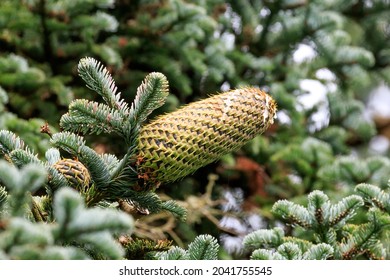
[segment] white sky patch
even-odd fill
[[[279,110],[276,115],[277,115],[278,122],[281,124],[287,124],[285,125],[291,124],[291,119],[288,114],[287,114],[285,110]]]
[[[300,176],[293,174],[289,174],[288,177],[293,184],[297,184],[297,185],[302,183],[302,178]]]
[[[221,241],[223,246],[227,251],[229,253],[240,253],[243,251],[243,247],[242,243],[243,239],[240,237],[232,236],[225,234],[221,234]]]
[[[241,189],[235,188],[237,189],[225,191],[223,195],[224,199],[227,202],[222,205],[222,210],[226,212],[231,211],[241,211],[241,205],[243,197],[243,191]]]
[[[223,41],[225,49],[230,51],[234,49],[235,45],[235,35],[231,33],[226,32],[221,35],[221,40]]]
[[[326,95],[328,91],[326,87],[319,81],[317,80],[305,79],[300,81],[300,88],[303,90],[308,92],[307,94],[303,94],[297,97],[297,99],[303,106],[305,109],[311,108],[320,102],[322,102],[326,100]]]
[[[390,148],[390,144],[389,139],[384,136],[380,135],[379,135],[372,138],[369,144],[369,148],[372,153],[376,154],[385,155],[389,149]]]
[[[333,72],[326,68],[321,68],[316,71],[316,74],[315,74],[318,79],[323,81],[326,82],[326,85],[325,85],[329,93],[330,92],[335,92],[337,89],[337,82],[336,84],[337,79],[336,75]]]
[[[390,117],[390,90],[389,86],[381,85],[374,90],[373,90],[371,94],[370,95],[367,106],[368,112],[370,116]]]
[[[316,71],[316,74],[315,74],[318,79],[326,81],[332,81],[332,82],[336,81],[336,75],[331,71],[327,68],[321,68]]]
[[[328,87],[323,84],[317,80],[305,79],[300,81],[300,85],[301,89],[309,93],[303,94],[297,97],[298,102],[306,109],[309,109],[315,106],[318,106],[318,109],[316,113],[312,114],[311,119],[313,123],[311,130],[316,130],[321,128],[325,126],[329,123],[329,110],[327,97],[327,93],[330,91]]]
[[[256,230],[261,228],[265,228],[267,225],[267,224],[262,217],[263,216],[258,215],[258,213],[250,213],[246,219],[246,221],[252,230]]]
[[[293,57],[294,61],[298,62],[296,63],[301,63],[305,61],[310,60],[317,56],[317,55],[314,49],[308,45],[304,44],[299,44],[299,45],[296,51],[294,52]]]
[[[224,92],[230,90],[231,88],[230,84],[226,81],[221,85],[221,91]]]
[[[243,222],[237,218],[235,217],[227,216],[223,216],[221,220],[220,221],[220,225],[226,228],[234,229],[236,231],[242,233],[246,233],[247,228]]]

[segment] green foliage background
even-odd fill
[[[369,245],[365,244],[351,258],[390,258],[389,209],[390,148],[390,116],[368,112],[371,93],[380,86],[388,88],[390,81],[390,6],[387,0],[319,1],[292,0],[254,1],[116,0],[2,0],[0,6],[0,128],[14,132],[42,158],[51,146],[48,135],[40,133],[40,127],[47,122],[52,132],[60,131],[60,119],[73,99],[80,98],[101,102],[103,98],[89,90],[76,71],[79,60],[86,56],[94,57],[103,63],[111,73],[123,99],[131,103],[143,79],[151,72],[161,72],[167,77],[170,93],[164,106],[154,111],[152,116],[174,110],[181,105],[232,88],[250,85],[266,90],[278,103],[278,120],[264,135],[259,136],[238,151],[178,182],[160,186],[156,193],[164,200],[174,199],[191,213],[184,223],[164,212],[140,218],[134,225],[134,240],[153,240],[138,243],[126,251],[129,257],[147,258],[149,251],[166,251],[168,244],[159,246],[158,240],[170,239],[177,248],[156,254],[162,258],[189,258],[196,249],[180,250],[205,238],[216,249],[216,245],[205,234],[213,235],[221,245],[218,258],[322,258],[347,256],[356,240],[347,236],[363,236],[368,231],[353,231],[360,225],[379,225]],[[309,211],[329,209],[329,205],[355,198],[356,194],[363,194],[356,204],[345,206],[345,220],[322,227],[303,215],[301,219],[289,220],[291,213],[300,214],[302,205]],[[85,136],[86,141],[97,153],[112,153],[119,157],[125,155],[128,147],[120,137],[103,133],[96,136]],[[44,244],[63,244],[69,241],[64,237],[58,237],[53,229]],[[72,247],[57,254],[66,258],[81,258],[86,256]],[[117,258],[121,252],[102,248],[100,258]],[[308,50],[312,53],[309,58],[297,61],[297,51]],[[82,240],[89,249],[95,245],[91,236]],[[387,143],[387,148],[380,150],[375,147],[378,139]],[[29,256],[42,258],[55,256],[46,252]],[[273,227],[280,226],[285,217],[288,221],[283,227],[283,234]],[[278,250],[278,254],[265,251],[263,244]],[[113,232],[124,228],[120,222],[112,228],[106,227]],[[58,195],[76,201],[73,193]],[[305,85],[308,81],[317,86],[309,90]],[[335,206],[332,211],[343,213],[343,209]],[[275,203],[283,199],[290,202],[285,205]],[[326,229],[332,236],[321,235]],[[267,228],[273,232],[257,232]],[[9,254],[21,258],[20,253]],[[254,231],[259,235],[248,237]]]

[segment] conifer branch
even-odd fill
[[[285,236],[283,239],[283,243],[287,242],[291,242],[297,244],[301,251],[304,252],[305,252],[314,245],[314,243],[308,240],[307,240],[292,236]]]
[[[158,255],[163,252],[165,252],[171,248],[172,241],[166,240],[153,240],[137,238],[132,238],[134,239],[125,240],[121,242],[124,246],[126,251],[125,256],[128,259],[156,259],[156,255]],[[184,253],[185,255],[185,250],[181,249]]]
[[[61,158],[59,150],[55,148],[51,148],[47,150],[45,154],[45,157],[49,165],[52,165],[59,161]]]
[[[272,211],[287,220],[288,220],[294,224],[300,225],[301,226],[305,228],[309,228],[312,224],[312,217],[306,208],[302,206],[296,204],[287,200],[280,200],[274,204],[272,208]]]
[[[17,149],[13,151],[9,154],[10,161],[11,160],[16,166],[21,167],[30,163],[42,164],[41,163],[37,156],[38,155],[36,155],[32,153],[28,150]]]
[[[54,191],[61,188],[70,186],[68,182],[65,177],[52,166],[51,165],[47,165],[46,168],[48,172],[49,176],[48,183],[49,188],[46,189],[48,193],[48,195],[53,195]]]
[[[185,221],[187,217],[187,210],[174,201],[172,200],[167,201],[163,202],[161,206],[162,210],[165,210],[171,213],[177,218],[181,221]]]
[[[16,149],[25,149],[25,143],[17,136],[13,133],[9,131],[5,130],[0,130],[0,151],[3,155],[7,155],[8,154],[12,151]]]
[[[330,259],[333,255],[334,250],[333,247],[328,244],[322,243],[320,244],[316,244],[311,247],[303,254],[302,259],[307,260],[323,260]]]
[[[119,163],[119,162],[118,158],[115,155],[111,154],[102,154],[100,155],[99,155],[107,167],[107,168],[109,172],[111,176],[118,165]]]
[[[218,257],[219,245],[217,241],[213,236],[206,234],[204,235],[200,235],[196,237],[194,241],[189,244],[188,249],[188,253],[189,259],[194,260],[216,260]]]
[[[147,212],[148,214],[157,213],[163,210],[162,207],[162,201],[156,193],[148,191],[136,191],[131,188],[131,183],[128,183],[127,187],[124,185],[118,185],[112,182],[109,188],[106,189],[104,195],[106,200],[113,201],[117,201],[115,200],[121,199],[125,201],[131,205],[133,205],[137,208],[142,209],[142,212]]]
[[[55,237],[65,242],[78,242],[82,244],[88,244],[104,254],[106,257],[116,259],[120,258],[124,252],[113,240],[109,233],[112,232],[128,232],[132,230],[133,226],[133,221],[131,217],[126,214],[109,209],[85,209],[84,203],[81,197],[74,191],[67,188],[59,190],[55,197],[54,202],[54,214],[59,224],[53,230]]]
[[[56,147],[61,149],[71,154],[72,155],[77,157],[79,153],[79,148],[85,145],[85,141],[82,137],[77,135],[70,132],[58,132],[60,133],[53,134],[51,140],[50,140],[52,144]]]
[[[117,110],[124,116],[128,115],[128,106],[126,102],[121,98],[121,94],[117,92],[117,88],[114,80],[111,75],[105,67],[99,62],[93,58],[87,57],[81,59],[78,65],[78,70],[79,74],[86,83],[88,88],[92,89],[100,95],[101,95],[104,100],[110,108]]]
[[[20,170],[16,167],[5,161],[1,160],[0,163],[0,181],[6,188],[10,195],[9,203],[11,210],[11,215],[20,217],[26,214],[27,209],[26,204],[29,205],[31,202],[31,194],[44,184],[47,178],[45,169],[41,165],[33,164],[29,164],[25,166]]]
[[[277,252],[285,259],[290,260],[298,260],[302,259],[302,252],[298,246],[297,244],[291,242],[287,242],[282,244],[277,248]]]
[[[61,117],[60,126],[65,130],[72,132],[82,132],[83,134],[92,133],[99,134],[103,132],[108,133],[114,131],[123,136],[123,115],[116,110],[111,108],[104,104],[101,104],[83,99],[76,99],[69,106],[69,112]]]
[[[251,260],[285,260],[285,258],[278,252],[274,252],[270,250],[264,249],[258,249],[254,251],[253,252],[250,257]]]
[[[137,173],[131,166],[134,161],[133,155],[136,150],[134,146],[130,146],[127,150],[126,154],[124,156],[118,163],[115,167],[113,166],[111,171],[110,174],[112,182],[119,186],[128,186],[128,184],[134,183],[136,179],[138,174]]]
[[[160,252],[155,254],[156,259],[163,260],[189,260],[189,257],[187,251],[182,248],[176,246],[172,248],[165,252]]]
[[[79,149],[79,158],[81,162],[85,164],[89,171],[93,180],[98,191],[104,191],[108,185],[110,181],[110,174],[106,165],[102,158],[92,149],[87,146],[81,146]]]
[[[377,209],[369,211],[369,223],[363,224],[359,226],[350,234],[347,237],[340,245],[340,252],[343,259],[352,259],[358,256],[363,254],[367,251],[373,253],[377,252],[378,248],[378,237],[381,232],[386,228],[390,228],[390,220],[389,216],[382,213]],[[387,255],[382,252],[382,257]]]
[[[138,87],[136,96],[131,106],[130,113],[129,121],[133,123],[137,123],[139,125],[145,121],[147,117],[151,113],[156,109],[160,107],[164,104],[169,92],[168,86],[168,82],[165,76],[161,73],[155,72],[148,74],[140,86]]]
[[[327,218],[327,213],[329,213],[330,203],[328,196],[326,195],[321,191],[312,191],[308,196],[308,208],[309,212],[314,213],[315,218],[318,224],[320,225],[327,221],[328,217]]]
[[[331,226],[341,226],[355,214],[357,209],[358,208],[364,205],[363,199],[360,197],[356,195],[352,195],[342,199],[339,203],[336,204],[331,206],[329,210],[329,222]]]
[[[245,248],[255,249],[263,247],[267,248],[268,247],[276,247],[283,243],[284,234],[283,230],[280,228],[274,228],[271,230],[261,229],[253,232],[245,236],[243,240],[243,244]]]
[[[159,252],[155,255],[157,259],[164,260],[215,260],[218,258],[219,246],[218,242],[213,236],[206,234],[200,235],[195,238],[194,241],[190,243],[187,250],[177,247],[173,247],[165,252]]]
[[[385,191],[376,186],[369,184],[361,183],[363,184],[360,184],[355,187],[355,191],[360,195],[368,202],[377,207],[381,210],[390,213],[390,194],[385,192]]]
[[[260,247],[266,247],[269,245],[267,243],[261,244],[257,244],[257,249],[253,251],[250,258],[258,260],[281,260],[285,259],[292,260],[297,260],[301,259],[308,260],[315,260],[328,259],[332,257],[334,251],[333,247],[328,244],[323,243],[317,244],[313,244],[310,242],[298,238],[290,237],[284,237],[279,244],[272,244],[272,248],[276,248],[276,251],[271,249],[259,248]],[[250,248],[249,243],[244,241],[244,245],[248,248]],[[272,232],[272,230],[263,230],[265,234],[267,231]],[[260,234],[259,230],[257,234]]]

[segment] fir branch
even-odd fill
[[[41,253],[39,258],[35,258],[33,259],[52,260],[85,260],[89,259],[88,255],[79,248],[71,247],[53,246],[51,246],[47,248]],[[16,258],[19,259],[23,258],[21,255],[21,258]]]
[[[132,220],[129,216],[117,211],[110,209],[105,209],[93,208],[91,209],[86,209],[82,211],[75,216],[68,228],[67,233],[70,237],[74,235],[78,235],[78,236],[92,233],[104,231],[107,229],[119,231],[128,231],[132,225]]]
[[[251,260],[284,260],[287,258],[285,258],[278,252],[274,252],[270,250],[266,249],[258,249],[254,251],[253,252],[250,257]]]
[[[0,181],[12,192],[21,193],[29,191],[31,192],[33,191],[43,184],[46,179],[46,175],[45,171],[42,166],[35,164],[29,164],[25,166],[19,170],[13,165],[7,162],[2,160],[0,163]]]
[[[104,100],[110,108],[117,110],[124,116],[128,115],[128,106],[126,102],[121,98],[121,94],[117,92],[117,88],[114,80],[111,75],[105,67],[99,62],[93,58],[87,57],[82,59],[81,59],[78,65],[78,71],[81,78],[87,83],[87,87],[95,91],[102,96]]]
[[[353,46],[348,45],[350,46],[341,46],[337,48],[335,52],[333,52],[333,58],[335,62],[335,63],[344,64],[354,64],[358,63],[366,67],[370,67],[375,63],[375,59],[373,54],[369,51],[361,47]]]
[[[59,161],[61,158],[59,150],[55,148],[51,148],[47,150],[45,154],[45,157],[49,165],[52,165]]]
[[[58,65],[57,62],[57,56],[55,56],[53,51],[52,34],[51,35],[52,30],[49,26],[48,22],[49,18],[47,15],[48,13],[47,1],[45,0],[39,0],[39,5],[37,5],[39,8],[40,26],[42,31],[42,35],[41,37],[42,39],[43,51],[49,63],[51,72],[57,74]]]
[[[162,209],[162,201],[156,193],[147,191],[133,191],[130,187],[125,185],[120,187],[110,184],[110,188],[105,193],[106,197],[105,198],[112,201],[116,201],[119,198],[128,201],[130,204],[135,205],[141,209],[145,209],[150,213],[159,213]]]
[[[8,191],[10,195],[9,203],[10,207],[10,211],[11,215],[16,216],[24,216],[27,209],[26,207],[31,201],[31,193],[36,190],[45,183],[47,177],[45,169],[41,165],[33,164],[29,164],[20,169],[9,163],[5,161],[0,161],[0,182],[2,182]]]
[[[153,240],[137,238],[133,239],[134,238],[128,238],[124,237],[126,238],[120,243],[125,247],[125,255],[127,259],[134,259],[138,260],[147,259],[158,259],[161,253],[165,253],[172,248],[172,241],[167,240]],[[185,250],[181,249],[184,253],[185,253]]]
[[[110,174],[106,165],[102,158],[92,149],[87,146],[81,146],[79,149],[79,159],[87,168],[95,184],[95,186],[98,191],[102,191],[106,189],[110,181]]]
[[[3,109],[3,105],[7,104],[9,100],[9,98],[6,91],[0,86],[0,111],[4,110]]]
[[[135,146],[131,145],[133,146],[129,146],[125,155],[111,172],[111,178],[112,180],[120,185],[132,183],[137,176],[138,175],[136,171],[132,169],[131,164],[135,162],[133,156],[136,150]],[[122,180],[122,184],[120,183]]]
[[[363,184],[360,184],[355,187],[355,191],[359,194],[368,202],[377,207],[381,210],[390,213],[390,194],[385,192],[385,191],[376,186],[369,184],[361,183]]]
[[[329,210],[329,225],[332,226],[341,226],[353,216],[358,208],[364,205],[363,199],[360,197],[356,195],[352,195],[342,199],[341,201],[336,204],[331,206]]]
[[[56,236],[65,241],[78,240],[81,236],[83,240],[90,234],[94,234],[102,232],[109,232],[128,231],[132,229],[133,225],[133,220],[126,214],[110,209],[102,209],[96,208],[90,209],[86,209],[83,200],[76,191],[68,188],[62,188],[57,193],[54,199],[54,214],[58,223],[58,227],[53,230]],[[88,238],[93,238],[90,235]]]
[[[282,244],[277,248],[277,252],[286,259],[289,260],[298,260],[302,259],[302,253],[300,249],[297,244],[291,242],[287,242]]]
[[[106,133],[111,133],[113,130],[121,135],[123,134],[123,115],[116,110],[111,108],[105,104],[101,104],[83,99],[76,99],[69,106],[69,113],[62,115],[60,122],[60,126],[65,130],[73,132],[82,132],[83,134],[92,133],[99,134],[103,132]]]
[[[378,237],[381,232],[385,229],[390,227],[390,219],[389,215],[385,214],[377,209],[371,209],[368,216],[369,220],[368,223],[357,226],[340,245],[340,249],[343,259],[352,259],[357,256],[362,254],[368,250],[369,252],[371,248],[376,249],[378,242]]]
[[[299,225],[305,228],[310,228],[312,224],[312,219],[311,215],[308,210],[304,207],[300,205],[294,203],[287,200],[279,200],[274,204],[271,211],[279,215],[283,218],[290,221],[293,224]]]
[[[40,165],[42,165],[42,162],[38,159],[37,155],[32,154],[29,150],[15,149],[9,153],[9,157],[13,164],[14,164],[18,167],[21,167],[26,165],[30,163],[34,163]]]
[[[243,240],[243,244],[245,248],[257,249],[260,248],[271,248],[279,246],[283,241],[284,235],[284,231],[280,228],[274,228],[270,230],[268,229],[261,229],[253,232],[245,236]]]
[[[81,243],[85,246],[87,251],[91,250],[94,252],[99,252],[93,259],[97,259],[120,260],[124,254],[124,250],[120,245],[111,235],[108,231],[103,231],[105,232],[100,232],[84,234],[79,235],[77,239],[77,243]]]
[[[291,236],[287,236],[283,238],[283,243],[290,242],[298,245],[298,246],[302,252],[305,252],[311,248],[314,244],[311,242],[307,240],[298,238],[296,237]]]
[[[48,172],[49,175],[48,180],[48,188],[46,188],[47,191],[49,195],[52,195],[55,190],[65,187],[70,187],[69,183],[68,182],[64,176],[53,167],[49,165],[47,165],[46,168]]]
[[[151,213],[157,213],[161,211],[162,207],[162,202],[158,195],[152,192],[133,192],[132,194],[131,200],[135,201],[138,203],[139,207],[147,209]]]
[[[9,224],[7,228],[10,234],[8,238],[2,239],[5,243],[10,243],[8,244],[2,244],[2,248],[5,245],[10,248],[13,248],[13,251],[19,250],[23,251],[28,250],[28,247],[42,247],[47,245],[51,245],[53,242],[49,225],[40,223],[39,224],[35,224],[23,218],[16,217],[11,219]],[[22,254],[24,259],[26,259],[26,255]],[[24,244],[27,248],[23,247]],[[10,252],[11,254],[14,252]]]
[[[30,210],[33,217],[36,222],[42,222],[46,221],[47,213],[47,211],[45,214],[45,210],[46,210],[44,207],[46,203],[44,201],[41,205],[42,200],[46,200],[45,199],[41,199],[41,197],[35,196],[33,196],[31,202],[31,210]]]
[[[70,132],[60,132],[52,135],[51,142],[55,147],[62,149],[67,152],[76,157],[79,153],[79,148],[85,145],[85,141],[82,137]]]
[[[19,184],[20,187],[29,192],[32,193],[40,187],[46,182],[47,178],[47,173],[43,166],[41,165],[36,164],[32,163],[30,163],[26,165],[18,172],[20,173]]]
[[[389,255],[389,250],[386,249],[382,243],[378,242],[373,244],[366,250],[365,255],[367,255],[368,259],[375,260],[381,260],[388,259]]]
[[[216,260],[218,257],[219,245],[217,241],[213,236],[209,235],[205,234],[207,235],[200,235],[196,237],[194,241],[190,243],[187,252],[188,250],[189,259],[194,260]]]
[[[325,227],[324,230],[319,230],[319,232],[314,233],[314,240],[319,243],[323,243],[322,242],[329,244],[334,247],[336,246],[337,242],[337,233],[335,229],[333,228]]]
[[[303,254],[302,258],[306,260],[325,260],[331,258],[333,255],[334,249],[329,244],[321,243],[322,244],[318,244],[314,245],[310,248]]]
[[[135,124],[139,125],[144,122],[150,113],[154,110],[160,107],[164,104],[169,92],[168,86],[168,82],[166,78],[163,74],[156,72],[152,72],[147,76],[137,90],[137,94],[131,106],[130,113],[129,122]]]
[[[161,260],[189,260],[189,257],[187,251],[179,247],[175,246],[165,252],[159,252],[155,254],[156,259]]]
[[[17,136],[12,132],[5,130],[0,130],[0,151],[3,155],[7,155],[12,151],[16,149],[20,149],[24,150],[25,148],[25,143]]]
[[[327,223],[327,214],[329,213],[330,203],[328,196],[321,191],[312,191],[308,196],[308,208],[309,212],[313,213],[318,224],[320,225],[324,223],[325,220]]]
[[[164,210],[168,211],[181,221],[185,221],[187,217],[187,210],[178,204],[174,201],[172,200],[168,200],[170,201],[163,202],[161,206],[162,210]]]
[[[118,166],[119,162],[118,158],[114,155],[110,154],[101,154],[99,155],[107,167],[111,175],[112,175],[117,166]]]

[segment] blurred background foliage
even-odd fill
[[[142,238],[171,239],[180,246],[184,246],[200,234],[211,234],[219,238],[223,248],[222,258],[240,258],[246,256],[242,244],[243,237],[252,231],[282,225],[270,210],[278,199],[288,199],[297,203],[305,203],[306,196],[314,190],[324,191],[333,202],[351,194],[358,183],[371,183],[387,191],[390,174],[390,5],[388,0],[328,0],[324,1],[290,0],[195,1],[173,0],[2,0],[0,4],[0,129],[12,130],[42,157],[49,146],[48,136],[40,133],[40,127],[47,122],[53,132],[59,131],[59,120],[73,98],[98,99],[77,76],[76,67],[82,57],[91,56],[101,61],[111,72],[124,99],[130,101],[134,98],[137,87],[148,73],[158,70],[168,77],[171,93],[166,104],[154,114],[171,111],[183,104],[206,97],[213,93],[248,85],[256,86],[270,93],[278,105],[277,121],[265,134],[257,137],[236,153],[227,155],[220,161],[199,170],[193,175],[173,184],[161,186],[158,191],[161,196],[179,201],[191,212],[186,223],[164,214],[151,215],[137,220],[135,234]],[[87,138],[96,151],[123,154],[126,148],[108,134]],[[287,233],[294,235],[295,228],[284,225]],[[388,233],[383,237],[389,251],[390,243]]]

